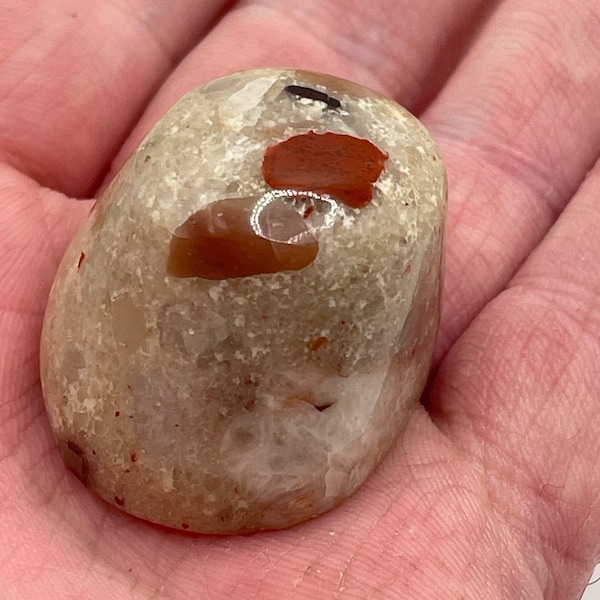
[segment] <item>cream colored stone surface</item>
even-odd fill
[[[49,418],[65,461],[92,490],[118,508],[151,521],[190,531],[228,533],[287,527],[330,510],[355,491],[383,459],[401,433],[426,381],[438,323],[446,185],[443,164],[424,126],[400,106],[355,84],[302,71],[267,69],[223,77],[187,94],[154,128],[99,201],[63,259],[48,303],[41,347],[43,389]],[[265,149],[293,135],[310,131],[344,133],[368,139],[389,155],[371,204],[362,210],[345,209],[332,227],[321,231],[317,260],[302,270],[219,281],[170,277],[165,270],[172,232],[194,212],[218,198],[260,195],[268,190],[260,170]],[[327,109],[322,102],[294,97],[283,89],[291,84],[313,87],[341,101],[341,109]],[[329,340],[314,350],[318,338]]]

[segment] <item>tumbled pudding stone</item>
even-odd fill
[[[190,531],[229,534],[291,526],[332,509],[355,491],[376,468],[402,432],[426,382],[438,323],[446,187],[444,167],[432,139],[417,119],[395,103],[357,84],[315,73],[285,69],[264,69],[230,75],[206,84],[186,95],[160,120],[104,193],[64,256],[49,299],[42,336],[42,384],[48,414],[62,458],[86,486],[117,508],[152,522]]]

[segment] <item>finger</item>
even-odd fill
[[[247,0],[226,16],[192,52],[166,82],[123,149],[113,167],[114,174],[155,122],[186,92],[209,79],[242,69],[266,66],[286,66],[320,71],[347,78],[377,89],[394,97],[415,111],[432,95],[460,55],[472,31],[483,17],[491,0],[435,0],[425,3],[416,3],[409,0],[375,0],[371,2],[348,0],[325,2],[318,0],[292,0],[284,4],[273,0]]]
[[[55,271],[68,243],[80,221],[90,209],[89,202],[74,203],[60,193],[42,188],[26,176],[6,166],[0,166],[0,196],[2,200],[2,218],[0,224],[0,323],[0,389],[9,391],[3,396],[9,406],[18,399],[24,398],[29,390],[38,384],[37,355],[39,348],[39,335],[44,305]],[[18,366],[28,365],[27,378]],[[2,409],[0,405],[0,423],[2,423]]]
[[[6,0],[0,16],[0,158],[44,184],[78,196],[89,194],[103,169],[130,128],[148,98],[188,48],[226,2],[222,0],[177,0],[167,3],[160,0],[120,2],[61,0],[32,0],[25,9],[20,0]]]
[[[566,0],[557,0],[541,4],[533,0],[506,0],[497,10],[425,119],[440,143],[448,164],[450,183],[450,205],[444,315],[438,357],[444,352],[486,302],[496,295],[548,229],[579,185],[600,152],[600,69],[600,6],[596,0],[581,0],[576,9]]]
[[[597,491],[600,484],[600,414],[598,410],[600,347],[600,276],[597,267],[600,261],[600,203],[600,166],[599,162],[578,193],[539,247],[514,277],[506,291],[490,303],[452,349],[444,362],[432,397],[441,427],[470,454],[480,458],[489,474],[490,494],[500,510],[508,514],[523,513],[532,537],[540,537],[546,558],[556,574],[583,582],[592,568],[591,561],[597,552],[600,529],[600,503]],[[557,589],[550,596],[560,598],[569,597],[565,590]]]
[[[494,2],[475,0],[434,0],[424,3],[393,0],[380,0],[368,3],[352,0],[325,3],[320,0],[293,0],[285,5],[285,16],[293,18],[301,38],[324,42],[335,53],[336,59],[356,69],[356,75],[366,82],[397,98],[408,108],[416,112],[420,106],[443,81],[470,40],[472,33]],[[267,8],[271,12],[282,9],[278,0],[245,0],[244,5]]]

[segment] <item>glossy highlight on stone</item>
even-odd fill
[[[234,198],[215,201],[196,212],[175,230],[171,243],[167,273],[176,277],[199,277],[211,280],[216,280],[301,269],[313,262],[318,252],[318,242],[310,232],[302,216],[289,204],[280,201],[277,213],[270,221],[276,220],[279,229],[287,230],[288,234],[282,234],[279,241],[263,233],[259,223],[256,228],[252,228],[252,217],[258,201],[253,198]],[[298,239],[295,243],[288,243],[291,237]],[[271,214],[276,211],[271,207]]]
[[[104,192],[64,256],[48,301],[41,341],[41,379],[48,417],[66,466],[88,487],[117,510],[183,531],[230,534],[289,527],[335,508],[372,474],[400,436],[426,382],[438,325],[446,187],[444,167],[433,141],[419,121],[399,105],[357,84],[321,74],[291,69],[258,69],[214,80],[185,95],[155,126]]]

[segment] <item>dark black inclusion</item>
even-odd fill
[[[337,99],[322,92],[309,87],[294,85],[289,85],[284,88],[290,94],[299,97],[322,102],[329,108],[335,110],[341,108],[341,102]]]

